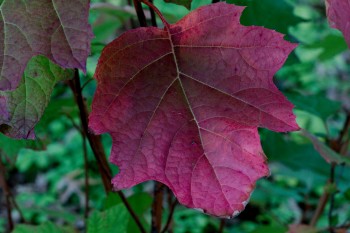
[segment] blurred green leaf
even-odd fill
[[[123,204],[119,204],[106,210],[102,212],[95,212],[89,217],[88,222],[87,229],[87,233],[99,233],[106,232],[125,233],[127,232],[127,228],[129,221],[129,217],[127,209],[125,208]]]
[[[337,101],[334,101],[327,98],[322,95],[318,95],[306,96],[299,93],[293,92],[285,93],[285,94],[289,101],[290,100],[296,107],[296,108],[310,113],[321,118],[325,123],[327,119],[327,118],[336,113],[341,109],[341,103]]]
[[[320,174],[326,174],[328,177],[328,166],[326,162],[320,157],[313,147],[311,143],[306,144],[304,143],[296,142],[289,137],[285,137],[284,135],[265,130],[262,130],[262,143],[264,151],[268,158],[269,162],[278,162],[283,164],[287,166],[288,168],[298,170],[307,169]]]
[[[315,148],[324,159],[329,163],[341,164],[350,165],[350,157],[344,156],[339,154],[330,148],[322,142],[315,136],[305,130],[303,130],[301,131],[304,136],[310,139],[313,144]]]
[[[51,98],[51,94],[56,83],[60,81],[69,79],[73,77],[73,71],[68,69],[65,70],[54,64],[47,58],[43,56],[36,56],[30,60],[25,71],[20,85],[14,91],[4,91],[0,92],[0,96],[6,100],[6,111],[9,116],[2,120],[2,115],[0,115],[0,131],[11,137],[16,138],[34,139],[34,126],[38,123],[48,104]]]
[[[348,48],[344,38],[341,34],[330,34],[317,43],[313,43],[309,45],[306,45],[305,48],[314,49],[322,49],[321,53],[317,57],[321,60],[325,60],[330,59],[339,54],[347,50]]]
[[[148,230],[149,226],[146,220],[142,217],[147,210],[150,210],[153,198],[148,194],[146,193],[136,193],[127,199],[130,205],[137,215],[140,216],[140,220],[141,222],[145,227]],[[123,205],[122,201],[118,194],[114,193],[109,193],[103,203],[103,207],[106,211],[110,208],[114,208],[112,207],[118,205]],[[129,223],[127,228],[129,233],[134,233],[139,232],[139,230],[137,226],[135,221],[131,218],[131,216],[128,212],[128,216],[132,219],[131,220]]]
[[[345,198],[349,201],[350,201],[350,188],[348,188],[344,193]]]
[[[228,3],[232,3],[238,5],[247,6],[242,15],[241,19],[241,23],[248,26],[250,25],[263,26],[268,28],[273,29],[284,34],[288,34],[288,28],[297,24],[303,21],[302,19],[294,15],[293,10],[293,6],[288,3],[284,0],[231,0],[227,0]]]
[[[262,232],[271,233],[285,233],[287,229],[285,227],[279,226],[258,226],[255,230],[250,233],[264,233]]]
[[[19,153],[22,149],[28,149],[41,150],[46,148],[40,140],[23,140],[13,139],[6,136],[0,133],[0,151],[6,158],[6,160],[12,164],[15,162],[17,157]]]
[[[12,233],[34,233],[32,232],[39,233],[68,233],[73,232],[72,229],[59,227],[55,225],[56,224],[50,222],[46,222],[41,225],[37,226],[33,226],[24,224],[20,224],[16,226]]]
[[[191,6],[192,0],[163,0],[168,3],[173,3],[179,5],[181,5],[185,7],[190,10],[191,8]]]

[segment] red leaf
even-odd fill
[[[261,148],[257,127],[264,127],[281,132],[298,130],[292,110],[293,106],[278,90],[273,83],[272,76],[280,68],[295,45],[283,40],[283,36],[277,32],[259,27],[244,27],[239,24],[240,15],[244,8],[224,3],[217,3],[194,11],[179,22],[164,29],[152,28],[140,28],[127,32],[109,44],[103,51],[95,75],[98,81],[98,88],[94,98],[90,124],[91,129],[98,134],[109,132],[113,139],[111,161],[120,167],[120,172],[112,181],[116,189],[128,188],[147,180],[157,180],[170,187],[180,202],[188,207],[200,209],[209,214],[225,217],[234,216],[243,210],[258,179],[269,174],[265,156]]]
[[[350,49],[350,1],[348,0],[326,0],[327,15],[329,22],[331,26],[332,27],[342,31],[342,32],[349,47]]]
[[[1,91],[15,89],[18,85],[28,62],[33,56],[40,55],[44,55],[57,64],[65,68],[79,68],[85,71],[86,61],[90,51],[90,41],[92,37],[91,27],[88,23],[89,0],[73,0],[65,1],[43,0],[3,0],[1,5],[0,30],[0,64],[1,68],[0,87]]]

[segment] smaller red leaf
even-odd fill
[[[332,27],[342,31],[342,32],[349,47],[350,49],[350,1],[348,0],[326,0],[327,15],[329,22],[331,26]]]
[[[93,36],[90,25],[88,24],[89,4],[89,0],[71,0],[67,1],[59,0],[2,0],[0,7],[0,73],[0,91],[14,90],[18,87],[24,71],[30,59],[35,56],[40,55],[45,56],[58,65],[64,68],[78,68],[85,71],[86,67],[86,60],[90,52],[90,41]]]

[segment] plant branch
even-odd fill
[[[220,222],[219,230],[218,233],[223,233],[225,225],[225,220],[223,219],[221,219]]]
[[[162,14],[158,9],[158,8],[153,5],[154,4],[147,0],[139,0],[141,1],[152,9],[154,10],[154,11],[159,17],[162,21],[165,27],[168,28],[170,27],[169,23],[166,20]]]
[[[333,211],[335,199],[335,192],[332,192],[330,195],[330,205],[328,215],[328,222],[330,229],[332,226],[332,221]],[[331,164],[330,178],[330,182],[331,184],[335,184],[335,174],[336,164],[334,163]],[[330,233],[332,233],[334,232],[331,228],[330,231]]]
[[[112,177],[110,168],[109,167],[101,140],[100,136],[90,133],[88,127],[88,112],[86,104],[84,99],[82,95],[82,92],[80,80],[79,73],[78,69],[75,69],[75,74],[73,80],[69,80],[69,85],[72,90],[77,104],[79,109],[80,114],[80,118],[83,131],[87,138],[96,160],[103,183],[106,194],[109,192],[113,191],[111,181]],[[135,221],[139,228],[142,233],[146,233],[144,228],[139,219],[131,207],[123,193],[120,191],[117,192],[121,199],[123,203]]]
[[[310,226],[315,226],[319,218],[322,214],[329,197],[329,193],[326,191],[324,191],[324,192],[319,200],[316,210],[314,214],[310,223]]]
[[[89,177],[88,172],[89,170],[87,152],[87,145],[86,136],[83,132],[81,135],[83,140],[82,144],[83,148],[84,162],[85,183],[85,209],[84,214],[85,220],[87,220],[89,213]]]
[[[171,224],[172,220],[175,210],[176,206],[178,203],[179,202],[175,199],[171,205],[170,210],[170,211],[166,224],[161,232],[162,233],[166,233],[166,232],[169,228]]]
[[[94,155],[97,162],[106,193],[112,191],[111,177],[111,172],[107,162],[103,147],[101,141],[100,136],[94,135],[89,132],[88,127],[88,112],[87,107],[83,98],[79,75],[79,70],[75,69],[74,79],[69,81],[69,84],[72,90],[77,104],[79,109],[81,123],[84,133],[87,137]]]
[[[133,0],[134,7],[138,18],[139,23],[141,27],[147,27],[147,23],[145,15],[140,1],[138,0]]]
[[[345,155],[347,151],[348,142],[349,138],[347,138],[348,132],[350,129],[350,112],[347,112],[347,116],[345,122],[341,131],[340,132],[337,140],[327,140],[329,145],[331,149],[338,153],[342,155]],[[329,224],[329,228],[332,233],[331,220],[332,212],[333,210],[335,193],[334,192],[330,194],[328,190],[326,188],[323,194],[319,200],[315,214],[314,214],[310,223],[311,226],[315,226],[319,218],[323,212],[325,208],[326,204],[330,197],[330,209],[328,214]],[[330,185],[335,184],[335,172],[336,164],[332,163],[331,168],[330,177],[326,184]]]
[[[14,223],[12,218],[11,197],[11,193],[6,180],[6,169],[4,164],[2,160],[2,155],[0,158],[0,185],[5,195],[6,203],[7,215],[8,223],[8,227],[10,232],[12,231],[14,227]]]
[[[154,10],[150,7],[149,7],[151,18],[151,20],[152,26],[157,27],[156,16]],[[152,3],[153,5],[153,0],[149,0],[151,4]]]
[[[155,181],[154,194],[154,200],[152,206],[152,220],[151,233],[159,233],[161,232],[162,222],[162,215],[163,203],[164,187],[165,187],[162,183]]]

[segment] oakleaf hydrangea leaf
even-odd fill
[[[98,87],[94,97],[89,125],[95,133],[100,134],[107,132],[111,134],[113,141],[111,156],[111,162],[119,166],[120,172],[112,181],[114,186],[118,190],[131,187],[146,180],[156,180],[165,184],[173,191],[179,202],[188,207],[199,209],[209,214],[222,217],[233,217],[243,210],[254,188],[257,179],[269,174],[265,156],[261,147],[257,127],[263,127],[280,132],[285,132],[299,129],[292,111],[293,106],[274,85],[272,78],[275,72],[280,69],[290,52],[297,46],[284,40],[282,34],[265,28],[255,26],[245,27],[239,23],[240,16],[244,8],[226,3],[217,3],[197,9],[178,22],[163,29],[153,27],[136,29],[127,32],[106,46],[99,60],[95,76],[98,82]]]
[[[326,0],[327,16],[331,27],[335,28],[341,31],[342,32],[349,47],[350,47],[350,1],[348,0]]]
[[[69,79],[73,77],[73,71],[69,69],[64,70],[51,62],[46,58],[42,56],[37,56],[30,60],[24,73],[22,81],[16,90],[10,91],[0,91],[0,131],[6,135],[13,138],[34,139],[34,127],[40,119],[45,109],[49,102],[53,88],[58,81]]]
[[[88,23],[89,0],[71,0],[67,1],[55,0],[4,0],[0,8],[0,64],[1,68],[0,83],[0,91],[13,90],[17,87],[28,62],[33,56],[40,55],[44,55],[57,64],[65,68],[79,68],[85,72],[86,66],[86,60],[90,50],[90,41],[92,37],[91,27]]]

